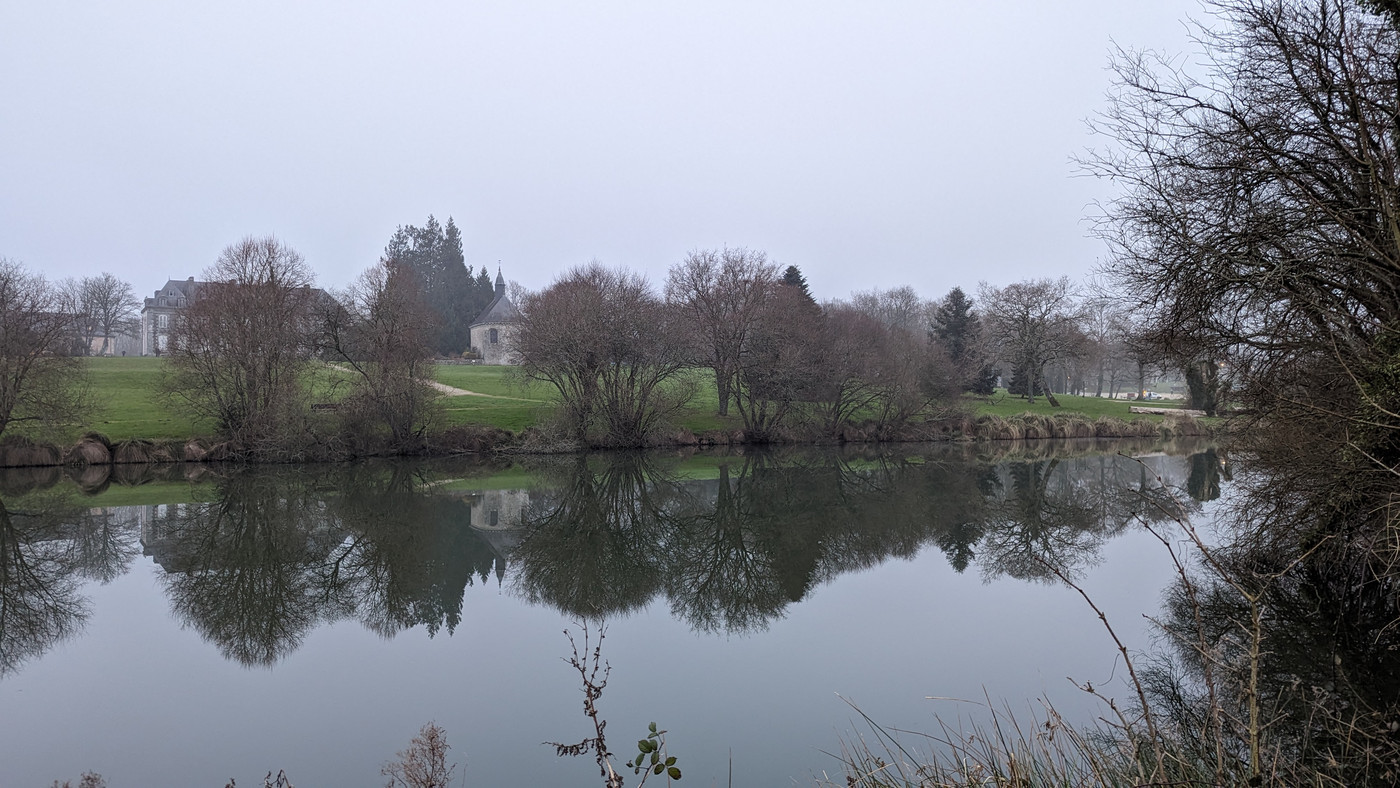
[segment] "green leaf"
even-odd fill
[[[648,739],[638,740],[637,746],[640,752],[644,754],[652,751],[656,749],[656,745]]]
[[[665,768],[663,764],[657,764],[653,769],[653,774],[657,775],[661,774]]]
[[[665,764],[668,767],[673,766],[677,760],[675,756],[671,756],[666,759]]]
[[[681,779],[681,770],[673,765],[666,770],[669,778],[675,780]]]
[[[649,730],[654,734],[657,730],[657,725],[654,721],[649,723]]]
[[[650,763],[654,765],[658,764],[659,758],[659,752],[653,751],[650,757]]]

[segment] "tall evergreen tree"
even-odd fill
[[[954,287],[937,307],[932,333],[945,347],[952,361],[961,365],[967,358],[970,350],[969,346],[980,330],[980,322],[977,316],[972,310],[972,302],[959,287]]]
[[[988,395],[993,392],[996,374],[994,370],[980,358],[979,348],[982,330],[980,319],[973,309],[973,302],[960,287],[954,287],[943,299],[935,311],[930,333],[946,350],[950,359],[962,377],[964,390]]]
[[[492,299],[494,294],[494,289],[493,280],[487,267],[483,265],[475,279],[473,285],[473,298],[480,301],[480,309],[484,309]]]
[[[815,300],[812,295],[804,276],[796,265],[789,265],[783,272],[781,281],[785,285],[798,288],[807,300],[815,304]]]
[[[415,275],[434,318],[433,349],[440,354],[460,353],[469,346],[469,325],[480,310],[473,297],[474,283],[465,262],[460,231],[451,217],[444,228],[431,214],[423,227],[399,226],[385,249],[385,258],[399,262]]]

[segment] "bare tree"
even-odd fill
[[[851,306],[835,305],[826,309],[824,348],[817,389],[819,396],[814,405],[826,429],[833,433],[860,417],[874,423],[880,437],[893,437],[915,417],[929,412],[929,406],[938,401],[948,402],[960,396],[961,377],[941,348],[931,342],[925,331],[911,331],[885,323],[864,311]]]
[[[689,361],[676,312],[657,297],[643,277],[595,263],[571,270],[545,290],[525,298],[517,343],[526,377],[548,383],[558,390],[570,434],[577,440],[600,440],[611,445],[637,445],[646,441],[662,423],[689,399],[691,391],[680,378]]]
[[[98,355],[106,355],[110,350],[110,342],[115,335],[128,327],[136,315],[140,305],[131,285],[110,273],[104,272],[97,276],[83,278],[80,287],[80,312],[97,336],[101,336],[102,344],[97,351]],[[89,338],[87,343],[90,348],[95,339]]]
[[[927,326],[929,317],[929,307],[911,286],[906,286],[886,290],[874,289],[867,291],[852,292],[851,306],[890,327],[912,333],[919,332]]]
[[[191,304],[177,316],[173,329],[165,391],[197,416],[212,420],[221,434],[241,450],[268,455],[286,454],[305,410],[320,291],[312,289],[313,275],[300,254],[274,237],[249,237],[225,248],[205,275],[206,281]]]
[[[1023,281],[999,289],[982,282],[979,288],[985,327],[998,355],[1024,377],[1026,387],[1024,395],[1032,400],[1037,389],[1043,392],[1053,408],[1060,406],[1046,380],[1045,369],[1052,362],[1071,358],[1082,352],[1082,333],[1079,326],[1084,316],[1074,288],[1067,276],[1057,280],[1045,279]]]
[[[41,276],[30,273],[19,263],[0,257],[0,435],[15,427],[51,428],[75,422],[83,413],[88,403],[84,369],[79,361],[69,355],[75,320],[73,310],[60,291]]]
[[[778,269],[761,251],[727,247],[721,250],[702,250],[690,253],[683,262],[670,270],[666,288],[667,300],[682,310],[696,360],[711,369],[715,377],[719,403],[718,415],[727,415],[744,351],[762,310],[770,299],[779,277]]]
[[[881,395],[881,367],[889,341],[890,329],[874,317],[858,308],[847,306],[835,306],[827,309],[825,322],[827,363],[821,377],[820,396],[814,407],[825,429],[834,435],[858,412],[872,406]]]
[[[1091,172],[1117,182],[1122,194],[1106,205],[1099,230],[1114,248],[1107,269],[1123,288],[1160,353],[1206,373],[1224,361],[1240,379],[1250,406],[1289,418],[1370,409],[1366,418],[1388,419],[1398,406],[1390,388],[1380,402],[1353,381],[1390,364],[1395,327],[1400,320],[1400,209],[1400,38],[1390,2],[1227,0],[1218,4],[1213,24],[1198,31],[1204,52],[1189,75],[1175,64],[1146,54],[1119,53],[1110,105],[1098,125],[1114,145],[1085,162]]]
[[[1127,378],[1132,361],[1127,343],[1128,336],[1131,331],[1130,316],[1121,306],[1119,299],[1103,294],[1098,294],[1084,300],[1084,314],[1083,329],[1087,341],[1084,361],[1095,376],[1095,396],[1115,398],[1119,385]]]
[[[97,322],[86,310],[86,306],[83,301],[82,282],[72,277],[67,277],[51,284],[55,294],[55,309],[69,316],[67,335],[59,351],[66,355],[87,356],[92,355],[92,346],[98,334]]]
[[[407,748],[397,753],[397,760],[386,764],[382,767],[381,774],[390,778],[386,788],[448,788],[457,764],[447,764],[447,751],[451,748],[446,740],[445,731],[434,723],[430,722],[423,726]]]
[[[795,284],[779,283],[759,309],[741,349],[734,387],[735,399],[749,440],[761,442],[774,440],[796,404],[819,400],[827,359],[825,315],[800,283],[800,277]]]
[[[394,447],[401,450],[420,442],[434,412],[432,405],[438,394],[426,381],[432,377],[434,327],[432,312],[424,301],[417,277],[392,260],[384,260],[367,270],[334,302],[325,302],[322,312],[327,354],[350,369],[355,375],[351,393],[340,405],[354,420],[366,415],[388,430]]]

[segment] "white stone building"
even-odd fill
[[[499,270],[495,282],[495,295],[492,301],[470,325],[469,330],[471,348],[482,359],[483,363],[491,365],[513,365],[521,362],[515,343],[521,314],[505,294],[505,282]]]
[[[140,354],[144,356],[163,354],[169,347],[169,338],[174,316],[189,305],[197,296],[198,289],[205,283],[195,281],[194,276],[184,280],[171,280],[144,301],[140,319]]]

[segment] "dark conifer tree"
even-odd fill
[[[798,288],[807,300],[815,304],[815,300],[811,294],[807,283],[804,276],[796,265],[789,265],[784,271],[782,277],[782,284]]]
[[[399,226],[385,249],[385,258],[400,262],[417,277],[428,307],[432,310],[436,327],[432,348],[440,354],[460,353],[469,346],[469,325],[484,305],[476,306],[472,298],[474,282],[465,264],[460,231],[450,217],[445,228],[431,214],[423,227]]]
[[[977,314],[973,310],[973,302],[959,287],[955,287],[945,297],[936,310],[930,333],[943,346],[962,377],[964,390],[987,395],[993,393],[996,375],[990,365],[981,362],[977,350],[981,337],[982,327]]]

